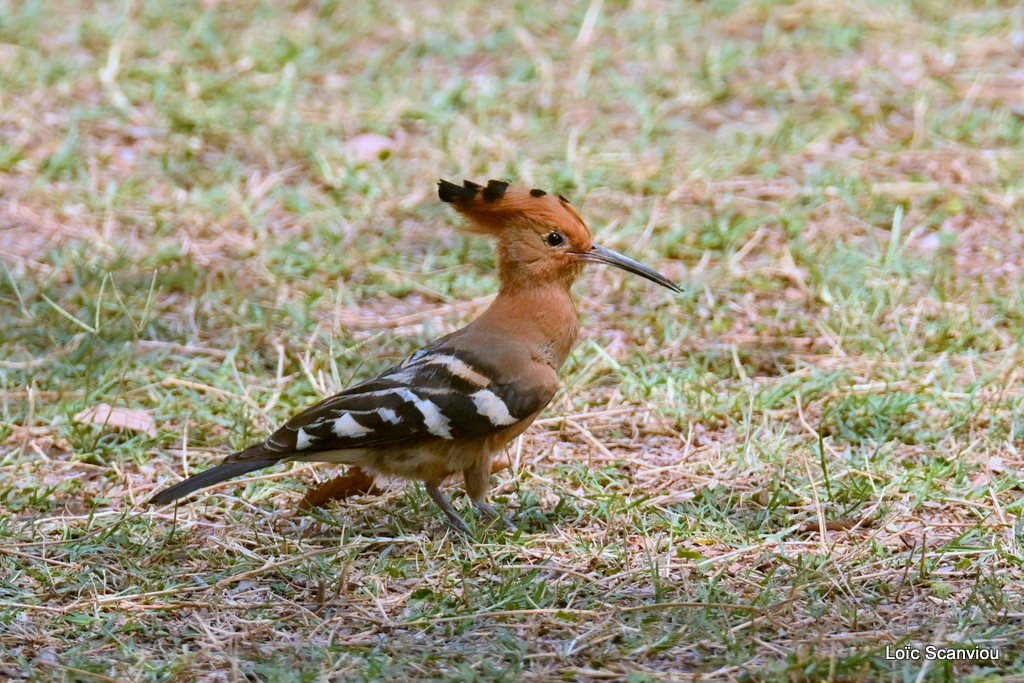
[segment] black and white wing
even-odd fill
[[[509,376],[494,361],[463,349],[436,344],[419,351],[405,361],[373,379],[346,390],[299,413],[268,438],[260,450],[263,456],[275,453],[284,458],[330,451],[407,444],[424,439],[472,439],[512,425],[539,412],[553,397],[558,381],[532,381],[524,375]]]

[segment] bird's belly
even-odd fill
[[[537,418],[538,411],[526,418],[502,429],[471,440],[458,440],[435,438],[404,445],[385,446],[369,448],[314,452],[294,459],[309,462],[328,462],[358,466],[371,474],[421,481],[441,481],[476,464],[485,465],[513,439],[520,435]]]

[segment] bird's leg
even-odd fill
[[[490,458],[486,458],[471,465],[463,471],[464,483],[467,492],[471,499],[473,506],[490,521],[500,521],[508,530],[515,530],[516,526],[508,519],[492,507],[487,500],[487,495],[490,489]]]
[[[441,491],[439,487],[439,482],[426,482],[425,485],[426,490],[431,499],[437,504],[444,513],[452,527],[462,534],[468,537],[472,537],[472,532],[457,512],[449,500]]]

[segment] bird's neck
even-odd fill
[[[503,283],[498,295],[489,308],[471,325],[499,332],[530,346],[536,357],[557,370],[564,362],[576,341],[578,330],[577,312],[567,283],[556,282],[540,283],[525,283],[521,281],[515,284]]]

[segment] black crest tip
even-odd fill
[[[572,203],[563,195],[558,193],[558,199],[567,204],[568,204]]]
[[[438,196],[442,202],[456,202],[472,200],[475,197],[480,186],[470,187],[468,181],[466,186],[461,186],[443,179],[438,180]]]
[[[497,180],[489,180],[487,185],[483,192],[483,197],[485,201],[492,202],[503,197],[509,185],[509,183]]]
[[[482,188],[480,184],[464,179],[463,183],[463,187],[474,190],[478,190]]]
[[[547,194],[544,190],[538,189],[530,189],[530,196],[537,198],[545,196]]]

